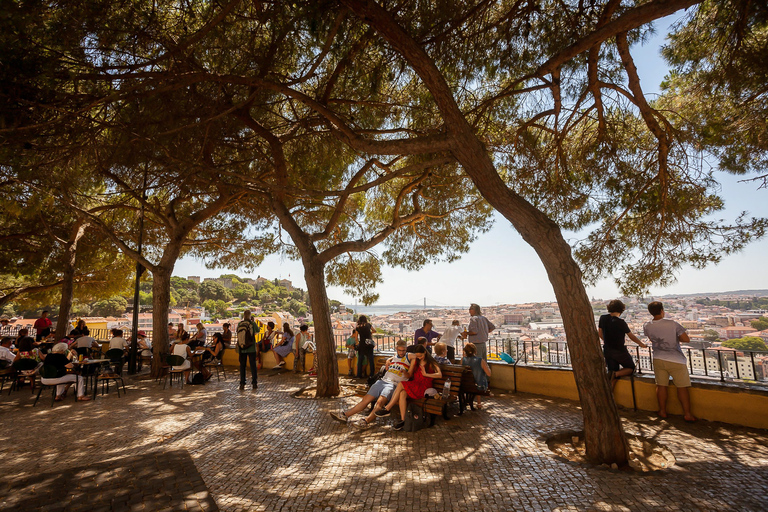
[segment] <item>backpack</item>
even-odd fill
[[[191,382],[192,385],[202,385],[206,382],[202,373],[198,372],[192,377]]]
[[[254,344],[255,340],[255,334],[251,332],[251,321],[243,320],[238,323],[237,328],[236,334],[237,338],[237,345],[241,350],[250,348]]]
[[[409,403],[407,409],[405,419],[404,418],[405,424],[403,430],[410,432],[415,432],[429,426],[429,416],[426,411],[424,406],[414,403]]]

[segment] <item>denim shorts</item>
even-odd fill
[[[387,397],[385,398],[390,399],[396,387],[396,384],[391,382],[380,379],[373,384],[367,392],[366,394],[375,397],[373,398],[378,398],[381,396]]]

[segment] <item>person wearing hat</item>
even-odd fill
[[[40,378],[43,385],[57,385],[56,401],[63,400],[70,385],[75,382],[77,383],[77,401],[89,401],[90,397],[85,396],[85,388],[83,376],[72,374],[67,374],[67,368],[73,368],[73,364],[68,360],[67,356],[68,348],[66,343],[57,343],[52,349],[50,353],[43,355],[43,361],[44,365],[51,366],[57,369],[57,373],[55,378]]]
[[[0,336],[11,336],[11,328],[9,324],[9,319],[5,314],[0,317]]]
[[[142,330],[137,332],[137,339],[138,347],[140,351],[140,355],[144,357],[149,357],[152,355],[151,348],[151,344],[148,340],[146,336],[146,332]]]

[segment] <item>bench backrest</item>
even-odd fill
[[[458,395],[462,380],[462,376],[465,371],[464,367],[460,365],[442,364],[440,366],[442,377],[438,379],[433,379],[432,387],[433,387],[438,391],[438,395],[442,393],[445,382],[449,377],[451,380],[451,388],[450,395],[453,397],[459,396]]]

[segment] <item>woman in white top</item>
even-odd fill
[[[183,370],[187,384],[191,384],[189,377],[190,377],[192,352],[187,343],[189,339],[189,334],[185,332],[180,340],[172,345],[172,354],[180,356],[184,358],[183,364],[178,366],[172,366],[173,370]]]

